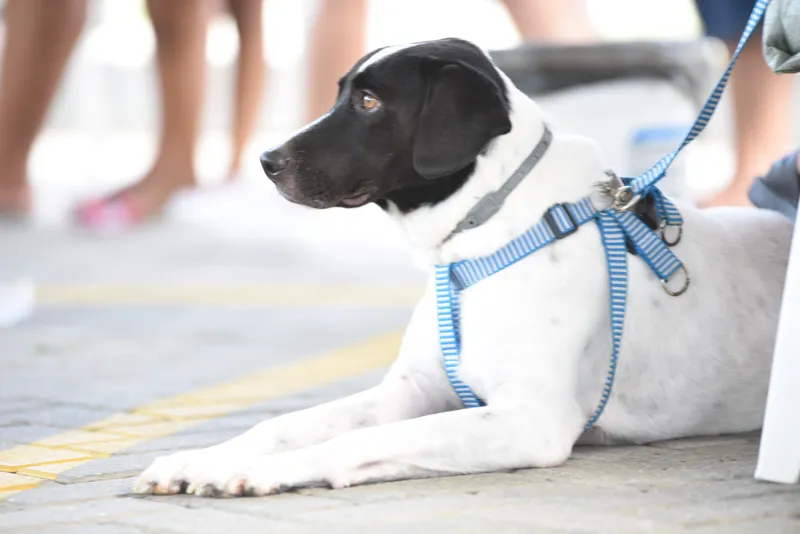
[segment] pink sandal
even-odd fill
[[[82,226],[90,230],[100,233],[115,233],[128,230],[142,222],[147,218],[147,214],[135,197],[127,193],[123,192],[107,198],[91,201],[79,206],[75,213],[76,221]]]

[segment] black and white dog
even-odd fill
[[[668,296],[644,262],[631,256],[627,321],[614,391],[599,424],[587,434],[582,430],[600,398],[610,355],[608,274],[599,232],[593,224],[464,291],[462,302],[462,361],[459,375],[487,405],[464,410],[445,374],[439,347],[433,284],[429,286],[408,327],[397,360],[380,385],[347,398],[263,422],[246,433],[218,446],[161,457],[141,475],[134,490],[145,493],[195,493],[201,495],[261,495],[305,485],[326,484],[336,488],[369,482],[563,464],[576,443],[640,443],[677,437],[749,431],[761,426],[791,231],[791,222],[776,214],[751,209],[699,210],[682,205],[686,234],[674,250],[692,272],[692,288],[679,298]],[[315,208],[356,207],[375,201],[401,225],[422,261],[431,266],[490,254],[535,224],[550,205],[581,199],[608,176],[593,141],[557,133],[545,155],[485,225],[447,237],[479,199],[501,187],[542,137],[546,122],[540,109],[496,68],[484,51],[465,41],[448,39],[380,49],[359,61],[341,81],[338,100],[330,112],[263,156],[262,166],[286,199]]]

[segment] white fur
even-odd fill
[[[263,422],[241,436],[219,446],[162,457],[139,477],[136,492],[175,493],[186,480],[190,492],[201,494],[273,493],[283,488],[323,483],[338,487],[367,482],[526,467],[556,466],[567,460],[575,442],[645,442],[683,436],[737,432],[760,428],[792,226],[783,216],[751,209],[700,210],[680,205],[685,221],[683,241],[674,249],[688,267],[693,282],[685,296],[669,297],[639,257],[629,256],[630,286],[623,345],[613,394],[596,428],[582,436],[582,428],[599,401],[610,357],[609,300],[605,258],[598,231],[593,224],[466,290],[462,298],[462,378],[488,406],[463,410],[444,373],[439,349],[433,283],[413,314],[396,361],[381,384],[357,395]],[[442,246],[442,241],[478,199],[504,182],[541,137],[544,119],[538,107],[506,79],[510,92],[512,131],[494,141],[463,188],[443,203],[405,215],[394,214],[426,267],[491,253],[537,222],[547,207],[557,202],[575,201],[589,193],[592,183],[605,179],[603,162],[593,141],[556,133],[552,146],[495,217],[482,227],[458,235]]]
[[[415,45],[417,43],[408,43],[408,44],[388,46],[379,50],[371,56],[361,65],[359,67],[357,72],[362,72],[368,68],[394,54],[402,50]]]

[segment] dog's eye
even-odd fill
[[[360,104],[361,108],[367,111],[375,111],[380,107],[381,103],[376,97],[368,93],[363,93],[360,100]]]

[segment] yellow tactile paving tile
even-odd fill
[[[103,454],[91,457],[89,460],[85,459],[55,463],[31,466],[20,469],[17,474],[26,475],[39,479],[39,483],[43,480],[55,480],[58,475],[80,465],[81,465],[92,459],[103,458],[107,458],[110,454]]]
[[[110,455],[115,453],[132,447],[148,440],[151,437],[132,437],[112,440],[101,442],[88,443],[65,446],[63,448],[74,451],[94,455]]]
[[[318,356],[299,360],[285,365],[272,367],[236,380],[155,401],[125,413],[116,414],[85,426],[43,439],[35,443],[0,451],[0,475],[25,476],[25,489],[30,489],[43,480],[51,480],[67,470],[95,459],[106,457],[148,440],[173,434],[201,423],[259,403],[308,390],[385,367],[393,361],[403,332],[392,332]],[[0,482],[0,499],[24,489],[7,490]]]
[[[137,409],[137,413],[149,415],[154,415],[160,413],[166,409],[169,410],[174,408],[191,410],[197,408],[197,410],[202,410],[204,406],[214,406],[227,403],[238,408],[242,407],[246,407],[258,402],[263,398],[263,394],[261,395],[250,392],[239,393],[229,390],[224,390],[206,394],[190,393],[156,401],[148,404],[147,406]]]
[[[213,418],[212,416],[205,419],[197,419],[182,421],[163,421],[142,425],[135,425],[127,427],[115,427],[118,431],[127,435],[133,438],[154,438],[166,436],[173,434],[196,425],[200,422]]]
[[[36,441],[31,444],[45,447],[58,448],[68,448],[78,446],[130,439],[129,437],[115,433],[99,431],[91,431],[80,429],[68,431]]]
[[[34,487],[41,481],[36,478],[14,473],[0,472],[0,493],[15,491],[20,491]]]
[[[91,455],[104,455],[113,453],[125,448],[131,447],[143,441],[143,438],[126,436],[104,432],[78,429],[69,431],[31,443],[31,445],[36,446],[68,450]]]
[[[299,285],[214,285],[191,286],[116,285],[99,285],[37,286],[37,301],[44,305],[70,305],[74,306],[117,305],[200,305],[208,306],[239,305],[275,306],[285,308],[324,306],[366,306],[410,308],[420,299],[423,286],[415,284],[401,285],[342,285],[338,286],[305,284]]]
[[[225,415],[252,403],[252,396],[251,400],[247,402],[209,403],[192,403],[190,399],[188,405],[166,406],[158,406],[148,405],[148,407],[138,409],[133,413],[175,421],[197,419],[207,419]]]
[[[118,432],[117,428],[122,427],[126,427],[138,425],[146,425],[158,422],[163,422],[163,419],[148,415],[137,413],[128,413],[126,412],[113,415],[109,417],[99,420],[84,427],[84,429],[92,431],[109,432],[111,433]]]
[[[88,460],[93,458],[93,455],[69,450],[35,446],[36,445],[24,445],[8,449],[0,452],[0,471],[7,472],[16,472],[25,467],[53,463],[77,460]]]

